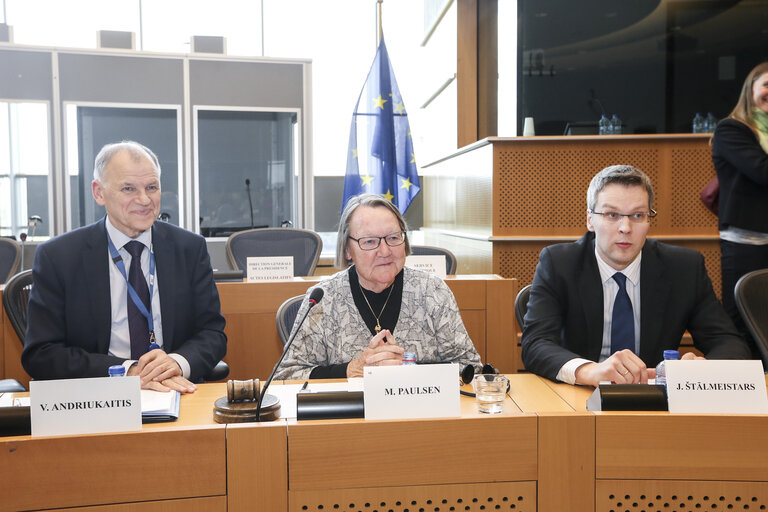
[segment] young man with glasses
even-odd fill
[[[587,192],[587,233],[577,242],[549,246],[541,252],[532,286],[523,328],[522,359],[528,370],[551,379],[569,383],[595,385],[602,381],[621,383],[644,383],[654,376],[655,365],[662,360],[664,350],[677,349],[685,330],[690,331],[696,347],[709,358],[726,359],[750,358],[750,352],[715,295],[701,254],[693,250],[665,244],[646,238],[651,220],[655,216],[653,188],[648,177],[640,170],[628,165],[618,165],[605,168],[593,178]],[[696,358],[689,352],[683,359]]]

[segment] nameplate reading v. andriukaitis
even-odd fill
[[[459,373],[458,364],[436,364],[432,365],[418,365],[365,367],[363,377],[365,419],[399,419],[445,417],[456,417],[460,415]]]
[[[126,377],[114,378],[99,378],[37,381],[30,381],[30,407],[31,433],[33,437],[129,431],[140,430],[142,422],[141,417],[140,377]]]

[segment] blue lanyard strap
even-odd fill
[[[128,279],[123,260],[108,234],[108,244],[110,253],[112,260],[124,278],[128,289],[129,295],[131,299],[141,314],[147,319],[150,337],[150,350],[160,347],[155,342],[154,325],[151,310],[155,277],[155,257],[153,251],[150,250],[149,287],[150,304],[149,305],[150,309],[148,310],[129,281]]]

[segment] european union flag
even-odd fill
[[[419,193],[420,188],[407,113],[397,84],[384,41],[382,37],[373,63],[371,67],[352,116],[342,210],[351,197],[366,192],[381,194],[396,205],[401,213],[405,212],[413,199]]]

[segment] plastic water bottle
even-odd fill
[[[416,353],[414,352],[404,352],[403,355],[403,365],[415,365],[417,364],[416,359]]]
[[[664,359],[656,367],[656,374],[655,383],[658,385],[662,385],[666,386],[667,383],[666,378],[666,368],[665,361],[670,360],[679,360],[680,356],[679,351],[675,350],[665,350],[663,355]]]
[[[607,117],[603,114],[599,122],[599,135],[609,135],[613,133],[611,122]]]
[[[706,129],[706,133],[707,132],[713,133],[715,129],[718,122],[718,120],[710,111],[707,115],[705,122]]]
[[[614,113],[611,119],[612,131],[614,135],[623,133],[622,132],[622,122],[620,118],[615,114]]]
[[[108,372],[109,377],[124,377],[125,375],[125,367],[121,365],[114,365],[109,367]]]
[[[692,123],[693,133],[705,133],[705,118],[701,114],[697,112],[694,117]]]

